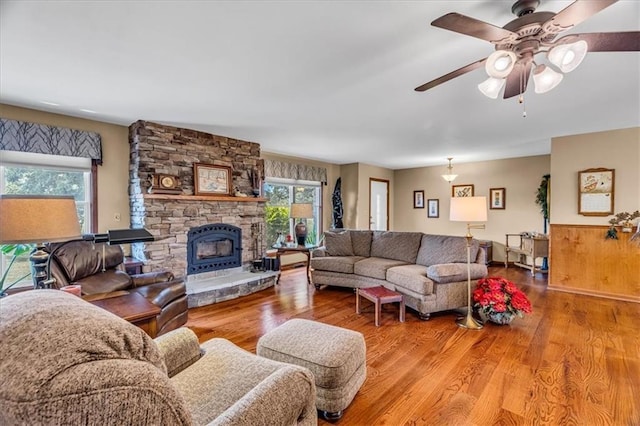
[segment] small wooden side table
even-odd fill
[[[360,296],[374,303],[375,315],[375,325],[379,326],[382,304],[399,302],[399,322],[405,322],[405,306],[402,294],[396,292],[388,289],[382,286],[376,286],[378,287],[362,288],[356,288],[356,313],[361,314],[360,303]]]
[[[130,275],[135,275],[142,274],[143,272],[142,268],[145,262],[130,256],[125,257],[123,262],[125,269],[126,273]]]
[[[306,268],[307,278],[308,284],[311,284],[310,270],[310,266],[311,250],[312,250],[318,247],[315,245],[301,245],[290,247],[285,246],[279,247],[272,247],[277,250],[276,257],[278,259],[278,263],[281,265],[280,258],[283,253],[302,253],[306,255],[307,259]],[[278,284],[281,274],[279,274],[276,279],[276,284]]]
[[[157,324],[156,317],[161,312],[161,308],[150,302],[143,296],[135,291],[127,294],[98,300],[91,300],[90,303],[100,307],[143,329],[152,338],[156,337],[157,333]]]

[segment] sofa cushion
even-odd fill
[[[352,246],[351,235],[348,231],[341,232],[325,232],[325,241],[326,251],[328,255],[333,256],[352,256],[354,255]]]
[[[326,256],[328,257],[311,258],[311,267],[315,270],[319,270],[352,274],[354,273],[354,264],[364,258],[360,256]]]
[[[386,280],[400,287],[411,290],[416,293],[425,295],[433,293],[433,281],[427,277],[427,267],[422,265],[412,264],[410,265],[405,265],[392,267],[387,270]]]
[[[373,231],[369,230],[350,230],[354,255],[358,256],[369,257],[371,254],[371,245],[372,241]]]
[[[415,263],[426,266],[449,263],[467,263],[466,241],[466,237],[424,234],[422,239]],[[471,245],[471,262],[475,262],[479,248],[479,242],[474,239]]]
[[[104,272],[100,272],[72,282],[72,283],[81,285],[81,290],[83,294],[90,295],[98,293],[113,292],[127,289],[131,287],[131,277],[126,272],[115,269],[109,269]]]
[[[370,277],[384,280],[386,277],[386,272],[389,268],[406,264],[406,262],[390,259],[373,257],[369,257],[355,263],[354,268],[354,273],[358,275]]]
[[[415,263],[422,236],[422,233],[412,232],[402,232],[374,231],[371,246],[371,256],[375,257],[398,260],[407,263]]]
[[[438,283],[447,283],[467,280],[467,264],[466,263],[452,263],[432,265],[427,268],[427,277]],[[472,280],[479,279],[487,276],[488,272],[486,265],[482,264],[472,263],[470,266],[470,275]]]

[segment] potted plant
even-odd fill
[[[609,221],[610,226],[606,234],[606,239],[618,239],[617,231],[615,227],[620,225],[622,228],[622,232],[628,233],[632,232],[633,226],[633,220],[640,217],[640,211],[636,209],[636,211],[632,213],[626,212],[622,212],[617,214],[611,219]]]
[[[497,324],[508,324],[517,316],[523,318],[524,314],[532,312],[531,304],[527,297],[513,282],[501,277],[487,277],[479,280],[473,293],[474,307],[478,309],[482,317]]]
[[[7,295],[6,290],[7,290],[30,275],[32,274],[30,272],[16,279],[11,283],[5,286],[8,276],[10,270],[17,258],[31,251],[33,246],[29,244],[6,244],[0,246],[0,252],[4,255],[12,255],[11,259],[0,279],[0,297],[4,297]]]

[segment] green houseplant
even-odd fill
[[[3,297],[7,295],[6,290],[7,290],[19,282],[31,275],[31,271],[5,286],[5,284],[8,279],[11,268],[18,258],[32,251],[33,245],[29,244],[6,244],[0,246],[0,251],[3,255],[12,256],[0,279],[0,297]]]

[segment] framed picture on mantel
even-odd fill
[[[194,163],[194,195],[214,195],[224,196],[231,195],[232,181],[232,175],[230,167],[205,164],[198,163]]]

